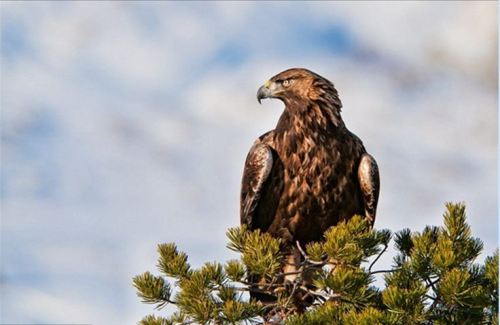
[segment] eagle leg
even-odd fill
[[[301,257],[300,253],[297,248],[293,247],[292,246],[290,254],[288,254],[285,258],[285,264],[283,268],[283,273],[285,273],[284,279],[285,283],[287,282],[291,283],[295,282],[296,278],[297,278],[298,274],[296,273],[300,267]]]

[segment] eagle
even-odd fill
[[[252,230],[258,229],[282,240],[291,247],[298,243],[304,245],[310,242],[321,240],[324,233],[328,228],[355,215],[364,216],[372,225],[375,220],[380,186],[378,166],[375,160],[366,150],[361,140],[354,134],[348,130],[341,116],[342,105],[335,87],[329,80],[311,71],[301,68],[292,68],[275,75],[257,90],[257,98],[259,103],[266,98],[280,99],[286,106],[274,129],[260,136],[253,144],[246,158],[242,180],[240,210],[241,224]],[[300,263],[300,257],[295,251],[287,257],[288,265]]]

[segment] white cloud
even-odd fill
[[[53,294],[49,292],[31,288],[27,286],[7,285],[2,285],[2,322],[9,323],[18,323],[19,321],[15,315],[24,315],[24,320],[39,323],[81,323],[104,324],[119,324],[124,319],[119,314],[115,314],[110,310],[101,307],[103,302],[99,295],[95,295],[84,297],[61,297],[61,294]]]

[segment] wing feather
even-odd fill
[[[370,154],[365,153],[362,157],[358,169],[358,177],[359,183],[363,198],[365,210],[365,215],[372,224],[375,220],[380,188],[380,183],[379,172],[377,164],[374,158]]]
[[[255,229],[255,219],[254,214],[262,194],[264,186],[270,175],[273,165],[273,155],[270,147],[262,143],[258,140],[251,148],[246,159],[242,182],[240,215],[241,219],[241,224],[246,224],[251,229]]]

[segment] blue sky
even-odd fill
[[[0,321],[6,323],[72,323],[117,324],[134,323],[153,309],[139,303],[130,282],[133,275],[156,268],[155,244],[174,241],[189,254],[194,266],[209,260],[221,261],[235,257],[225,247],[225,229],[238,224],[239,185],[245,154],[256,137],[274,127],[283,107],[279,102],[266,101],[259,106],[255,98],[256,89],[269,77],[289,67],[306,67],[330,79],[338,89],[344,105],[343,116],[349,129],[360,136],[379,164],[383,181],[376,227],[397,230],[407,227],[420,231],[426,224],[440,224],[445,201],[466,201],[473,232],[485,241],[486,254],[497,246],[497,70],[497,5],[489,2],[324,3],[182,2],[1,2],[1,181],[1,260]],[[389,265],[391,255],[380,262]]]

